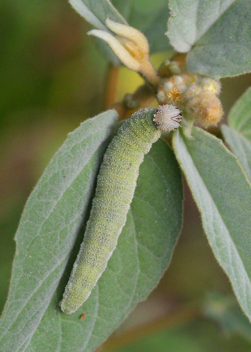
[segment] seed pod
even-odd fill
[[[132,117],[124,122],[110,144],[104,156],[98,177],[95,196],[93,200],[91,213],[87,224],[83,242],[75,263],[68,283],[65,290],[61,304],[62,311],[69,314],[75,312],[85,301],[89,296],[92,290],[105,269],[108,261],[116,247],[118,238],[126,221],[127,214],[129,210],[131,202],[133,198],[140,166],[143,161],[144,157],[149,151],[153,143],[157,141],[161,136],[161,132],[158,126],[153,120],[156,109],[142,109],[132,115]],[[164,120],[166,119],[166,130],[172,129],[173,123],[173,106],[171,117],[167,110],[166,118],[162,117],[161,129],[165,124]],[[180,110],[176,109],[176,118],[179,111]]]

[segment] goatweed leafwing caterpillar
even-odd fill
[[[140,165],[144,159],[144,155],[148,153],[153,143],[157,141],[161,135],[161,130],[168,131],[176,129],[179,127],[181,119],[180,112],[176,107],[169,105],[163,105],[157,109],[142,109],[132,115],[132,117],[124,122],[111,142],[104,156],[98,177],[95,196],[93,200],[91,213],[87,224],[83,242],[75,263],[68,283],[65,290],[61,304],[62,311],[69,314],[75,312],[85,301],[89,296],[92,290],[105,269],[108,261],[116,247],[118,238],[126,221],[127,214],[135,191]]]

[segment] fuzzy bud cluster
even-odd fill
[[[184,117],[188,119],[192,119],[197,123],[206,128],[211,125],[217,125],[223,114],[222,106],[218,96],[220,92],[220,83],[214,79],[201,76],[184,73],[185,74],[175,75],[168,79],[161,80],[157,94],[157,98],[160,104],[169,104],[177,106],[181,110]]]

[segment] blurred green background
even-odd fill
[[[6,0],[0,3],[0,84],[1,88],[0,105],[0,231],[1,235],[0,258],[0,305],[2,310],[6,297],[15,248],[14,235],[26,199],[52,156],[71,130],[75,129],[85,119],[95,115],[104,110],[104,96],[107,64],[97,50],[92,39],[86,35],[89,26],[70,6],[66,0],[52,0],[14,1]],[[175,252],[171,266],[147,302],[140,304],[125,323],[104,346],[104,351],[184,352],[209,351],[251,351],[251,326],[239,310],[231,293],[231,288],[227,278],[219,267],[214,258],[201,228],[200,217],[187,187],[185,187],[185,217],[183,231]],[[251,83],[250,74],[236,78],[223,80],[222,101],[226,112]],[[119,73],[119,84],[116,95],[119,100],[127,92],[133,92],[142,79],[122,67]],[[153,57],[153,61],[157,66],[170,53],[161,53]]]

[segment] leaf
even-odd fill
[[[143,31],[148,40],[148,41],[150,45],[150,52],[151,54],[162,51],[166,51],[172,49],[172,47],[164,34],[165,33],[167,21],[169,16],[169,12],[167,2],[158,12],[155,16],[151,16],[152,20],[147,27]]]
[[[171,17],[168,24],[168,30],[167,35],[170,39],[171,43],[175,49],[180,52],[189,52],[194,44],[216,23],[235,1],[236,0],[213,0],[209,1],[197,0],[169,0],[169,4],[171,11]]]
[[[91,24],[95,27],[99,29],[109,31],[105,26],[105,21],[107,17],[114,21],[119,23],[126,24],[125,20],[111,3],[109,0],[100,0],[96,1],[88,0],[69,0],[70,3],[75,10]]]
[[[96,174],[105,149],[107,145],[107,139],[116,120],[117,114],[115,110],[110,110],[84,122],[70,135],[51,161],[27,202],[16,235],[16,251],[8,299],[5,307],[0,326],[0,351],[20,351],[22,346],[32,337],[46,310],[57,287],[69,257],[69,252],[72,248],[81,223],[87,214],[87,207],[91,198]]]
[[[250,182],[251,182],[251,88],[249,88],[243,95],[234,105],[230,112],[228,119],[229,127],[225,125],[220,126],[225,139],[229,146],[240,162]]]
[[[156,52],[169,50],[171,47],[168,40],[164,34],[166,30],[166,26],[169,15],[168,1],[164,0],[158,1],[154,0],[150,0],[146,1],[138,0],[125,1],[121,0],[114,0],[113,4],[124,17],[130,25],[138,29],[143,32],[146,36],[149,42],[150,46],[150,53],[152,54]]]
[[[165,0],[157,1],[149,0],[147,3],[140,0],[123,1],[119,0],[113,0],[114,5],[108,0],[100,0],[96,1],[88,0],[68,0],[74,9],[91,24],[95,27],[102,30],[109,31],[105,26],[105,21],[107,17],[116,22],[127,24],[126,19],[130,25],[144,32],[149,41],[151,53],[171,49],[167,39],[164,34],[169,13],[168,6]],[[106,59],[116,66],[122,65],[120,61],[114,54],[110,48],[102,41],[98,39],[95,39],[98,47]]]
[[[230,279],[235,294],[243,310],[250,320],[251,316],[251,259],[250,255],[251,249],[251,239],[250,235],[251,223],[251,188],[237,160],[224,146],[220,140],[200,129],[194,128],[192,134],[195,138],[194,140],[187,140],[182,133],[178,131],[175,133],[173,142],[176,156],[185,175],[202,217],[203,226],[215,256],[219,263]]]
[[[107,17],[114,21],[119,23],[126,24],[126,20],[120,14],[112,4],[109,0],[69,0],[70,3],[75,10],[88,22],[98,29],[104,30],[109,32],[105,25],[105,21]],[[114,66],[118,66],[121,64],[120,61],[108,46],[104,42],[99,39],[94,39],[97,45],[101,52],[107,60],[111,62]]]
[[[229,114],[228,119],[229,126],[233,129],[237,131],[247,139],[251,141],[251,88],[249,88],[234,105],[231,110]]]
[[[26,351],[40,351],[85,352],[92,351],[104,341],[109,335],[125,318],[138,302],[144,300],[157,284],[170,262],[173,250],[181,229],[182,219],[182,187],[180,170],[172,152],[163,140],[159,140],[152,148],[150,152],[145,158],[141,166],[135,195],[127,218],[127,222],[119,238],[118,245],[112,256],[104,273],[88,299],[76,313],[68,315],[61,312],[58,307],[58,302],[62,299],[62,294],[70,272],[72,264],[68,267],[68,273],[64,276],[59,289],[46,312],[36,332],[27,339]],[[87,314],[84,319],[80,321],[80,317],[83,313]],[[75,252],[71,261],[77,256]]]
[[[225,139],[227,143],[230,147],[232,151],[238,159],[244,170],[249,181],[250,183],[251,181],[251,142],[241,135],[236,131],[226,125],[222,125],[221,130]]]
[[[170,7],[172,12],[172,16],[169,22],[168,30],[167,34],[173,47],[180,52],[189,52],[187,59],[187,63],[189,72],[203,74],[217,78],[224,77],[230,77],[251,71],[251,23],[250,19],[251,7],[251,2],[244,0],[214,0],[210,1],[198,0],[170,0]]]

